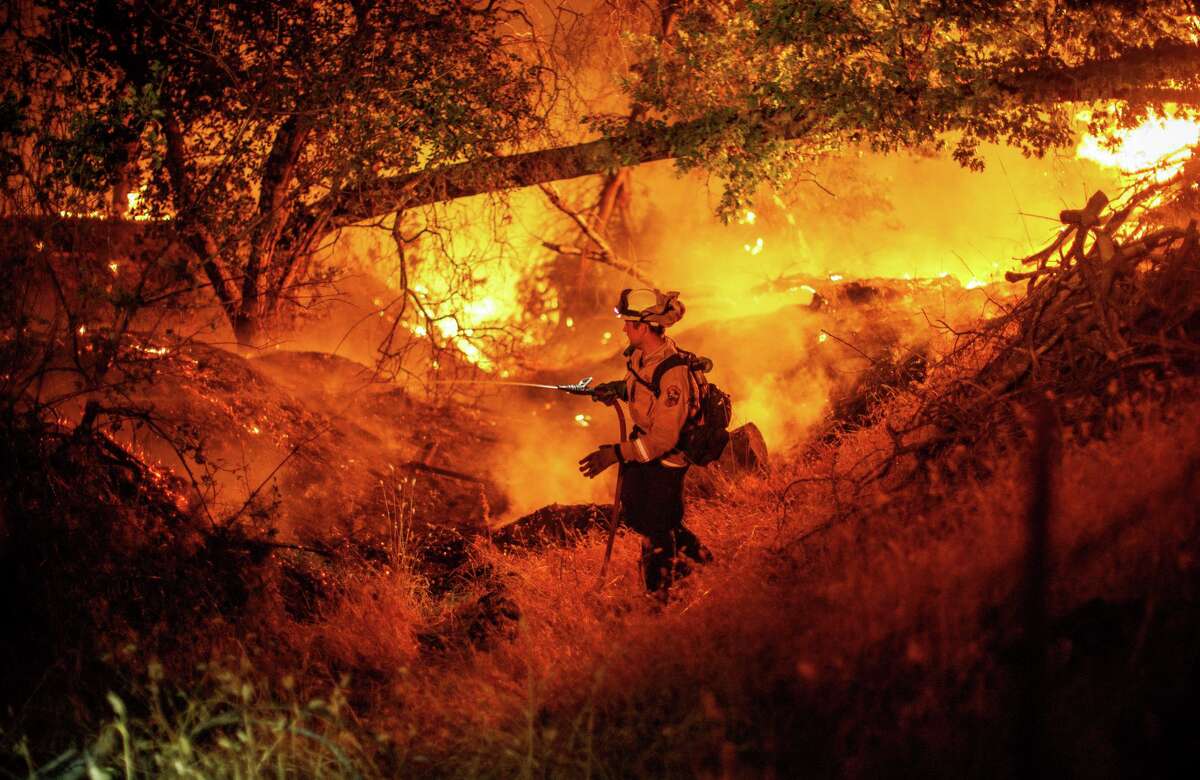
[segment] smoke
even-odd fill
[[[503,515],[493,520],[498,523],[524,515],[550,503],[610,503],[613,497],[616,470],[612,469],[595,479],[588,479],[579,474],[577,461],[600,445],[619,441],[619,431],[615,413],[585,397],[559,395],[552,391],[532,393],[506,388],[489,395],[482,403],[494,421],[499,439],[489,456],[488,471],[509,499],[509,505]]]
[[[799,176],[787,190],[761,192],[755,210],[724,226],[713,215],[721,184],[694,174],[679,177],[669,162],[641,166],[633,171],[627,223],[621,226],[620,259],[643,270],[663,289],[681,290],[688,315],[671,333],[681,346],[715,359],[712,379],[734,396],[735,425],[754,421],[776,451],[800,443],[825,419],[831,394],[851,386],[873,357],[890,349],[918,349],[934,339],[929,323],[940,319],[952,324],[980,315],[985,297],[960,288],[994,282],[1054,233],[1058,210],[1079,206],[1092,190],[1117,187],[1116,175],[1089,161],[1062,157],[1032,160],[1000,148],[987,150],[988,170],[974,174],[938,157],[843,155]],[[533,188],[509,195],[503,203],[482,197],[438,208],[436,242],[410,247],[408,283],[422,286],[426,299],[458,314],[460,329],[516,331],[515,351],[486,366],[463,349],[459,361],[474,362],[490,376],[518,379],[536,373],[539,381],[568,382],[587,372],[602,380],[623,376],[621,333],[610,320],[566,322],[543,275],[552,257],[541,241],[559,241],[575,228]],[[576,461],[594,447],[617,439],[612,413],[583,399],[503,390],[484,401],[499,436],[485,467],[510,498],[509,518],[548,504],[611,500],[611,475],[588,481],[578,474]],[[397,292],[398,257],[388,231],[373,229],[339,243],[338,257],[362,277],[346,285],[337,315],[319,322],[297,341],[368,362],[389,318],[376,313]],[[948,283],[872,306],[850,306],[840,299],[841,287],[855,279],[939,279]],[[557,185],[565,201],[584,208],[596,198],[597,181],[585,179]],[[600,300],[615,299],[620,287],[640,284],[608,270],[597,276]],[[816,293],[833,304],[818,312],[808,306]],[[541,309],[529,310],[530,291]],[[585,428],[575,415],[592,415]]]
[[[930,321],[962,322],[982,314],[985,300],[952,284],[876,307],[841,306],[819,315],[808,307],[815,292],[836,301],[840,286],[854,279],[946,279],[971,287],[996,282],[1055,232],[1059,210],[1078,206],[1095,189],[1117,187],[1116,175],[1088,161],[1057,156],[1035,161],[1005,148],[987,150],[988,168],[982,173],[969,172],[941,156],[844,154],[799,177],[786,192],[761,191],[756,207],[731,225],[721,225],[713,215],[721,184],[697,174],[678,177],[668,162],[644,166],[633,172],[637,253],[661,288],[681,290],[689,313],[672,334],[681,346],[712,356],[717,366],[711,377],[734,394],[736,424],[755,421],[773,449],[800,443],[824,416],[831,391],[851,385],[868,363],[853,347],[864,348],[874,359],[881,348],[921,348],[935,337]],[[821,335],[827,328],[848,344]]]

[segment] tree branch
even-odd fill
[[[608,266],[627,274],[651,287],[657,287],[654,281],[632,267],[599,252],[547,241],[543,241],[542,245],[553,252],[564,255],[576,255]]]
[[[269,262],[284,222],[283,204],[297,162],[309,135],[311,123],[295,112],[287,118],[276,131],[271,150],[266,160],[260,188],[257,220],[251,232],[250,250],[242,286],[242,310],[253,315],[258,306],[264,262]]]
[[[636,129],[617,137],[605,138],[570,146],[474,160],[383,178],[369,186],[344,191],[334,196],[330,227],[342,227],[377,216],[414,207],[490,192],[512,189],[595,174],[610,169],[672,157],[678,145],[678,138],[709,123],[696,121],[652,130]]]
[[[603,237],[589,225],[585,219],[566,205],[553,187],[549,184],[540,184],[540,188],[554,207],[572,219],[588,239],[592,241],[598,248],[598,252],[594,253],[582,251],[579,254],[617,269],[652,287],[656,287],[652,280],[632,266],[617,259],[616,255]]]
[[[183,241],[197,257],[227,317],[232,321],[237,311],[237,298],[236,287],[220,258],[221,249],[215,237],[191,212],[196,207],[190,174],[187,167],[183,133],[176,118],[169,114],[162,123],[167,144],[166,165],[177,199],[177,219]]]

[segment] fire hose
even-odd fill
[[[619,464],[604,557],[595,590],[603,589],[619,523],[621,506],[621,493],[624,469]],[[588,377],[575,384],[553,386],[557,389],[575,395],[585,395],[596,399],[595,388],[591,387],[591,377]],[[603,402],[615,410],[617,416],[621,443],[628,441],[628,434],[626,418],[618,400],[613,398]]]
[[[605,553],[597,584],[596,590],[600,590],[604,585],[618,526],[621,506],[621,494],[624,468],[618,463],[618,468],[615,492],[607,538]],[[618,418],[620,437],[620,443],[627,442],[627,428],[626,419],[618,401],[614,398],[610,404],[615,410]]]

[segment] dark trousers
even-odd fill
[[[684,527],[683,483],[687,468],[671,468],[653,460],[649,463],[628,462],[622,465],[621,503],[624,522],[633,530],[645,537],[642,549],[642,568],[645,585],[649,592],[667,591],[675,577],[687,573],[686,565],[676,558],[681,553],[698,562],[706,562],[712,557],[693,532]]]

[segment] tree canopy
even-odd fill
[[[1200,53],[1195,44],[1196,20],[1186,2],[1051,0],[1009,3],[914,0],[792,2],[762,0],[697,4],[679,17],[671,47],[644,38],[639,44],[644,56],[629,89],[632,101],[646,107],[647,121],[692,122],[694,131],[680,136],[675,153],[685,165],[712,168],[730,184],[722,208],[733,209],[748,197],[760,180],[786,175],[788,155],[811,155],[853,145],[879,151],[950,143],[956,160],[978,168],[980,143],[1004,142],[1033,155],[1072,142],[1076,129],[1070,101],[1123,100],[1120,119],[1132,121],[1166,101],[1195,102]]]
[[[366,188],[385,175],[512,151],[541,127],[547,86],[539,65],[519,51],[525,21],[519,8],[500,2],[478,7],[457,0],[210,3],[193,0],[58,2],[47,0],[18,23],[24,48],[17,56],[25,107],[35,119],[42,176],[33,182],[44,210],[90,213],[106,206],[123,215],[127,191],[141,190],[152,214],[173,218],[242,340],[253,341],[259,321],[277,306],[288,287],[304,277],[311,250],[328,232],[328,215],[312,205]]]
[[[170,216],[242,341],[250,344],[294,284],[313,278],[312,249],[337,228],[442,200],[605,172],[652,160],[675,158],[682,169],[701,167],[720,176],[726,188],[719,210],[727,217],[746,205],[762,182],[784,180],[799,162],[851,145],[880,151],[946,145],[963,165],[980,166],[979,144],[1003,141],[1033,155],[1072,142],[1079,102],[1097,103],[1093,124],[1131,123],[1170,102],[1187,107],[1200,102],[1200,56],[1192,4],[1181,0],[1028,0],[1012,3],[929,0],[722,0],[714,3],[667,0],[640,8],[639,33],[624,34],[633,70],[606,75],[624,90],[628,110],[590,114],[567,144],[547,132],[547,118],[565,63],[521,0],[474,3],[457,0],[310,0],[298,3],[213,4],[187,0],[43,0],[5,20],[10,76],[0,117],[5,166],[43,212],[93,213],[107,198],[109,210],[123,215],[126,192],[140,190],[154,213]],[[628,3],[609,1],[559,6],[628,23]]]
[[[879,151],[947,145],[962,164],[978,168],[980,143],[1008,143],[1033,156],[1074,141],[1078,103],[1098,103],[1092,117],[1093,129],[1129,126],[1171,102],[1182,108],[1200,104],[1200,48],[1194,40],[1198,23],[1189,2],[1048,0],[1019,3],[948,3],[937,0],[802,2],[784,1],[692,3],[664,1],[660,6],[673,12],[670,34],[628,35],[637,64],[624,82],[631,113],[589,117],[598,139],[572,146],[407,173],[381,180],[340,208],[339,219],[347,223],[378,212],[496,189],[602,172],[611,167],[675,157],[682,169],[703,168],[722,176],[726,189],[720,208],[726,217],[748,202],[760,183],[784,179],[799,161],[840,149],[863,146]]]

